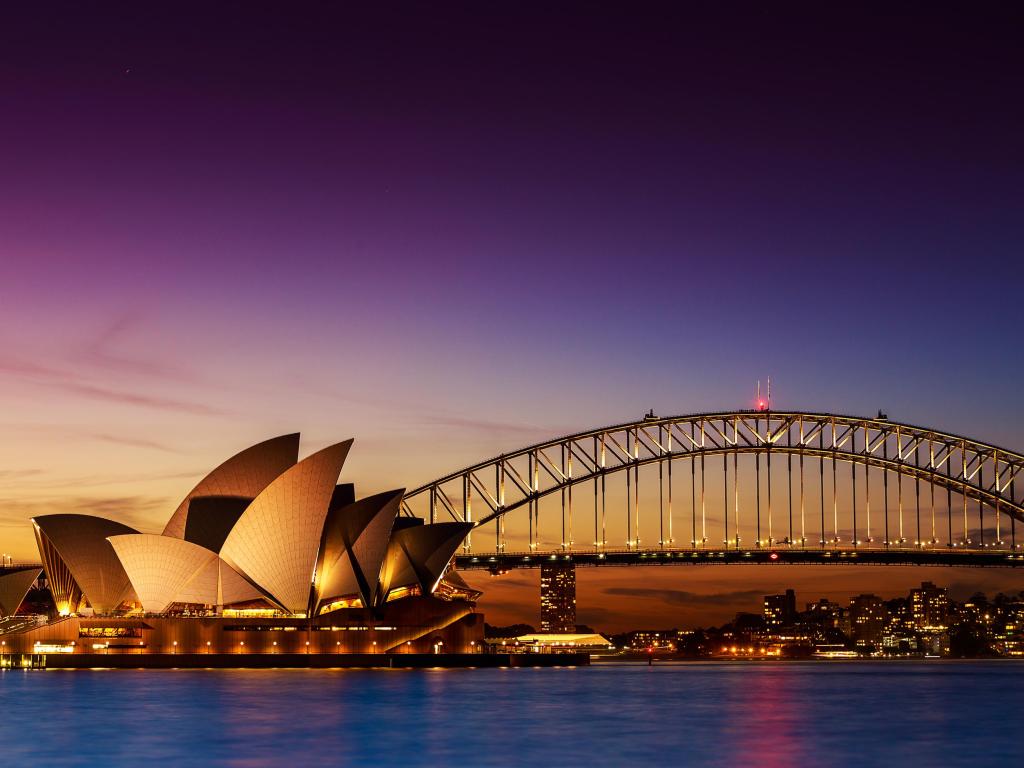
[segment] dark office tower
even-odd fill
[[[575,633],[576,613],[575,568],[573,563],[547,563],[541,565],[541,615],[540,626],[541,632],[556,633]]]
[[[931,582],[923,582],[920,588],[911,590],[910,596],[912,616],[914,623],[918,628],[931,627],[940,627],[945,625],[948,611],[949,600],[946,588],[937,587]]]
[[[873,594],[864,594],[851,598],[850,610],[851,635],[858,647],[877,646],[881,644],[888,616],[886,606],[882,600]]]
[[[764,619],[769,628],[776,628],[792,624],[796,618],[796,602],[794,589],[787,589],[785,594],[775,595],[768,595],[764,597]]]

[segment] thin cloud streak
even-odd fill
[[[95,440],[120,445],[139,448],[150,449],[170,453],[180,453],[169,446],[156,441],[139,438],[133,438],[122,436],[96,433],[89,436]]]
[[[54,492],[67,489],[93,488],[155,482],[166,480],[196,481],[204,476],[208,470],[188,470],[159,473],[140,473],[128,475],[100,475],[53,477],[47,475],[47,471],[39,470],[21,476],[11,475],[14,479],[23,480],[18,485],[18,489],[33,492]],[[2,474],[0,479],[4,479]]]
[[[81,396],[103,401],[203,416],[219,416],[230,415],[225,409],[188,401],[108,388],[90,383],[81,379],[71,372],[32,363],[10,359],[0,363],[0,373],[33,380],[40,384]]]
[[[66,390],[81,395],[111,402],[203,416],[219,416],[228,415],[229,411],[197,403],[136,393],[113,390],[97,386],[82,383],[68,382],[63,385]]]
[[[143,531],[157,528],[163,517],[169,517],[173,509],[168,498],[143,495],[96,497],[55,497],[30,500],[18,499],[0,499],[0,524],[6,527],[25,526],[30,518],[48,514],[83,514],[104,517]]]
[[[452,427],[462,429],[481,432],[515,434],[544,439],[550,438],[554,434],[562,432],[558,428],[538,426],[513,422],[505,422],[450,415],[437,414],[433,415],[425,415],[420,419],[421,423],[428,425]]]
[[[34,468],[27,468],[29,469],[9,470],[0,470],[0,480],[19,480],[28,477],[38,476],[44,473],[44,469]]]
[[[630,587],[610,587],[603,590],[604,594],[612,596],[659,600],[673,605],[690,606],[749,605],[752,600],[759,599],[764,595],[764,590],[745,590],[720,593],[702,594],[682,590]]]
[[[181,381],[192,380],[181,369],[164,361],[129,356],[115,350],[119,342],[143,325],[143,315],[139,312],[127,312],[116,317],[105,327],[99,333],[92,342],[82,346],[79,350],[78,358],[85,364],[109,372],[127,373]]]

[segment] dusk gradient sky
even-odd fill
[[[772,375],[776,406],[890,417],[1024,449],[1021,344],[1024,224],[1023,18],[1006,4],[937,7],[750,5],[521,8],[514,4],[388,3],[373,12],[334,4],[57,5],[5,6],[0,16],[0,544],[18,560],[36,559],[28,518],[50,512],[95,512],[155,532],[204,472],[249,443],[301,430],[304,454],[347,436],[357,438],[344,473],[361,494],[422,483],[472,462],[552,436],[641,416],[749,407],[754,381]],[[1023,588],[1010,574],[929,570],[758,569],[581,571],[580,617],[608,628],[723,620],[774,589],[795,584],[806,599],[871,591],[895,595],[926,577],[964,590]],[[536,573],[480,581],[489,621],[536,620]]]

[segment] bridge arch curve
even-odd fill
[[[732,483],[738,484],[738,457],[753,457],[757,470],[757,547],[808,543],[806,537],[765,538],[760,526],[762,500],[766,503],[771,531],[772,456],[786,464],[790,517],[793,501],[793,466],[798,464],[801,490],[806,463],[819,470],[822,520],[820,544],[824,545],[825,467],[829,467],[834,495],[838,466],[850,467],[853,520],[845,523],[849,546],[866,546],[875,542],[870,533],[871,477],[884,486],[882,503],[888,506],[890,477],[898,485],[901,527],[903,507],[902,480],[913,480],[918,517],[920,513],[920,482],[947,494],[947,541],[941,543],[935,535],[914,537],[913,546],[978,547],[1016,549],[1016,522],[1024,520],[1024,484],[1016,482],[1024,466],[1023,454],[949,432],[878,418],[795,411],[730,411],[644,419],[560,437],[497,456],[413,489],[403,499],[403,512],[436,519],[449,517],[482,525],[495,524],[495,552],[501,552],[504,517],[517,510],[527,509],[531,528],[542,499],[557,495],[561,498],[563,522],[568,512],[570,532],[559,548],[572,551],[573,489],[590,484],[594,489],[594,550],[608,546],[597,531],[597,499],[609,477],[626,473],[627,496],[633,492],[639,530],[639,469],[657,464],[659,492],[664,493],[663,474],[667,468],[671,527],[672,465],[689,461],[692,474],[714,457],[722,457],[725,527],[729,529],[729,458],[733,459]],[[980,541],[970,541],[968,505],[977,510]],[[883,547],[906,545],[902,535],[895,542],[888,528],[888,512]],[[740,549],[738,490],[734,490],[736,521],[735,549]],[[767,500],[760,498],[762,463],[767,474]],[[857,512],[867,502],[867,537]],[[953,540],[954,495],[957,501],[956,511],[960,540]],[[674,539],[660,534],[658,547],[672,546]],[[1003,537],[1005,523],[1012,531],[1011,542]],[[694,536],[691,546],[705,545]],[[626,539],[626,548],[640,543]],[[931,495],[934,530],[934,491]],[[833,495],[833,513],[839,506]]]

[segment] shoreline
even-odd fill
[[[108,654],[75,653],[71,654],[7,654],[3,659],[3,669],[231,669],[312,668],[392,669],[534,667],[555,667],[588,666],[592,658],[586,653],[515,654],[511,653],[483,654],[189,654]]]

